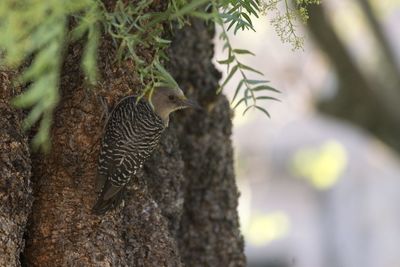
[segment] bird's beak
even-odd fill
[[[202,109],[202,108],[198,103],[197,101],[190,99],[185,98],[185,99],[182,100],[183,104],[184,107],[187,108]]]

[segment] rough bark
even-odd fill
[[[348,120],[364,128],[385,142],[396,150],[400,152],[400,144],[398,136],[400,135],[400,118],[399,105],[394,102],[398,98],[388,95],[384,88],[374,87],[377,85],[372,81],[368,80],[357,65],[352,59],[344,44],[337,35],[328,19],[324,13],[323,5],[311,5],[309,8],[310,17],[308,27],[317,43],[321,48],[331,62],[338,76],[339,86],[335,97],[326,102],[321,103],[320,107],[323,112]]]
[[[169,67],[188,96],[195,98],[205,107],[204,111],[184,111],[173,116],[169,129],[164,133],[161,144],[153,156],[145,165],[143,170],[131,183],[122,206],[104,216],[93,216],[90,211],[96,197],[94,186],[97,159],[104,120],[104,107],[98,99],[103,99],[110,109],[124,95],[132,93],[139,84],[134,74],[134,66],[128,62],[118,65],[114,60],[112,43],[103,38],[100,49],[100,65],[103,81],[93,90],[86,87],[78,65],[82,50],[79,43],[68,48],[61,81],[62,100],[55,114],[55,121],[52,131],[52,150],[50,155],[33,154],[33,176],[35,200],[27,240],[27,247],[24,253],[29,266],[230,266],[244,266],[243,241],[238,228],[238,216],[236,211],[238,194],[234,179],[231,141],[231,117],[229,105],[224,96],[215,95],[219,74],[211,63],[213,29],[198,21],[193,21],[191,25],[175,33],[170,53],[171,61]]]
[[[186,116],[182,116],[174,125],[179,126],[179,142],[184,164],[185,188],[184,210],[182,215],[178,237],[182,259],[186,266],[244,266],[243,243],[239,230],[237,207],[238,192],[234,181],[232,144],[230,140],[231,132],[231,111],[228,102],[224,96],[216,96],[215,92],[220,75],[211,62],[213,51],[211,40],[214,34],[213,29],[207,29],[202,22],[198,21],[184,31],[176,34],[176,38],[171,50],[172,60],[171,69],[183,88],[195,88],[191,94],[196,97],[205,109],[205,112],[196,112]]]
[[[25,244],[23,237],[26,225],[32,204],[33,198],[32,190],[30,181],[31,171],[31,164],[27,139],[21,131],[21,125],[22,113],[16,110],[10,104],[10,99],[21,91],[12,85],[12,80],[16,73],[9,71],[0,71],[0,204],[0,266],[5,266],[9,267],[20,266],[20,255],[24,248]]]

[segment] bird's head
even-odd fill
[[[164,121],[165,125],[168,125],[170,112],[171,113],[177,110],[188,108],[200,108],[198,104],[194,101],[187,99],[186,97],[180,88],[166,88],[162,87],[160,88],[156,88],[153,93],[151,97],[151,102],[155,111],[160,118]],[[147,97],[150,98],[150,96]]]

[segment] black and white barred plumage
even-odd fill
[[[120,101],[110,115],[105,128],[98,165],[98,176],[97,188],[102,190],[93,210],[96,214],[101,214],[112,208],[116,207],[122,199],[123,193],[125,186],[136,173],[158,144],[162,133],[166,126],[164,121],[159,117],[146,100],[142,99],[136,104],[136,97],[130,96]]]

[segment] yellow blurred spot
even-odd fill
[[[252,216],[248,228],[244,232],[247,241],[252,245],[257,246],[261,246],[265,245],[274,240],[282,238],[288,234],[290,226],[290,223],[287,215],[282,212],[276,212],[269,214],[260,214]]]
[[[302,176],[311,182],[317,189],[327,189],[334,185],[340,177],[344,170],[347,164],[347,155],[346,150],[342,144],[336,141],[328,141],[319,148],[308,148],[302,149],[295,153],[293,160],[293,166],[296,174]]]

